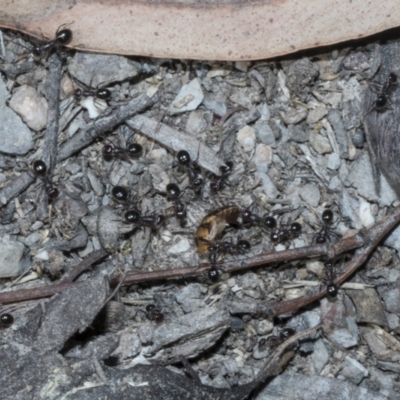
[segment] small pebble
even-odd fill
[[[368,370],[360,363],[356,360],[349,356],[345,356],[345,367],[341,370],[340,374],[347,380],[351,382],[356,385],[360,383],[364,378],[368,376]]]
[[[46,99],[42,96],[31,86],[23,85],[16,89],[9,103],[10,108],[14,110],[31,129],[35,131],[41,131],[46,127],[47,121],[47,111],[48,107]]]
[[[294,124],[292,125],[294,125],[299,123],[307,118],[308,114],[308,109],[305,107],[299,107],[295,108],[291,107],[284,114],[283,112],[282,118],[284,122],[288,125]]]
[[[312,146],[317,153],[322,154],[330,153],[332,150],[329,140],[321,135],[314,132],[310,132],[310,137],[309,139]]]
[[[171,254],[176,254],[183,253],[187,251],[191,248],[191,245],[188,239],[184,238],[182,239],[180,239],[179,242],[169,248],[168,251]]]
[[[32,149],[33,145],[32,134],[29,128],[24,124],[19,116],[10,108],[6,106],[6,102],[10,95],[3,80],[0,78],[0,122],[1,120],[0,129],[0,152],[10,154],[20,155],[25,154]]]
[[[4,238],[0,241],[0,278],[13,278],[21,275],[24,269],[25,265],[24,258],[25,246],[21,243],[17,241]]]
[[[360,220],[364,227],[368,228],[375,224],[375,219],[372,214],[371,211],[371,204],[362,198],[360,196],[359,204],[360,202],[359,214]]]
[[[323,105],[324,106],[318,106],[314,108],[309,110],[307,117],[307,123],[310,124],[315,124],[328,114],[328,112],[327,108]]]
[[[245,152],[249,152],[253,150],[255,146],[256,140],[255,130],[251,127],[247,125],[238,131],[237,135],[237,139],[243,148]]]
[[[339,154],[337,153],[331,153],[330,155],[329,153],[328,159],[327,168],[334,171],[338,169],[340,169],[339,168],[341,164],[341,159]]]
[[[178,94],[172,102],[167,112],[172,115],[194,110],[202,103],[204,97],[199,80],[196,78],[181,88]]]
[[[264,144],[259,144],[256,146],[256,150],[254,156],[252,160],[254,163],[258,171],[266,173],[268,170],[269,166],[272,162],[272,157],[273,153],[271,147],[268,146]]]
[[[301,198],[310,206],[313,207],[317,207],[319,203],[321,196],[318,186],[314,183],[311,183],[304,185],[301,189],[299,193]]]

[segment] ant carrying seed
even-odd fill
[[[277,230],[271,234],[270,238],[271,240],[274,244],[278,244],[286,241],[295,239],[296,238],[300,235],[302,228],[301,224],[297,222],[295,222],[290,224],[290,226],[282,226]]]
[[[55,48],[60,46],[64,46],[70,43],[72,40],[73,35],[70,29],[59,29],[66,25],[63,25],[58,28],[54,39],[33,47],[32,53],[35,57],[39,57],[45,52],[49,52]]]
[[[0,328],[7,328],[11,326],[14,322],[14,318],[11,314],[5,313],[0,315]]]
[[[229,161],[225,162],[225,166],[221,166],[220,168],[221,174],[220,176],[216,176],[214,181],[210,183],[210,189],[212,193],[216,193],[220,191],[223,187],[226,182],[227,184],[227,180],[233,169],[233,162]]]
[[[185,205],[180,199],[181,193],[180,189],[177,185],[173,183],[169,183],[166,187],[167,196],[174,201],[175,215],[177,219],[181,222],[185,221],[187,214],[186,206]]]
[[[204,182],[204,180],[202,176],[199,168],[197,164],[197,159],[192,162],[189,153],[185,150],[180,150],[177,154],[177,158],[178,164],[186,168],[187,174],[188,172],[190,182],[196,194],[199,195],[201,192]]]
[[[329,241],[333,238],[337,239],[338,235],[331,230],[331,227],[333,223],[334,215],[331,209],[325,209],[322,214],[321,218],[323,225],[321,229],[315,236],[315,243],[319,244],[323,244],[327,241]]]
[[[378,112],[382,112],[392,103],[389,96],[390,92],[397,83],[397,79],[398,79],[397,75],[393,72],[391,72],[387,79],[384,83],[380,83],[374,82],[370,87],[371,90],[377,94],[377,98],[372,105],[370,110],[368,111],[369,113],[373,107]]]
[[[32,163],[32,169],[35,175],[43,180],[46,191],[49,201],[50,202],[58,198],[59,194],[59,190],[55,187],[54,188],[53,184],[47,175],[47,167],[43,160],[37,160]]]

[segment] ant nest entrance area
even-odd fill
[[[0,110],[0,202],[0,278],[0,332],[7,363],[3,363],[5,399],[25,390],[29,380],[30,398],[39,398],[52,379],[56,398],[82,391],[86,382],[98,382],[90,388],[93,398],[105,398],[123,382],[132,383],[123,388],[134,398],[157,398],[156,387],[185,391],[198,399],[200,390],[212,398],[244,398],[256,389],[255,399],[292,398],[294,388],[306,398],[337,399],[340,392],[379,399],[397,398],[397,361],[400,354],[399,232],[389,233],[400,219],[396,186],[398,180],[395,137],[400,89],[396,80],[400,70],[393,57],[398,48],[392,44],[354,49],[346,48],[292,60],[225,63],[206,61],[161,60],[83,53],[67,48],[74,36],[74,23],[59,28],[53,37],[34,43],[25,36],[3,31],[0,90],[4,93]],[[53,375],[56,361],[61,376],[75,373],[79,361],[79,375],[67,382]],[[37,362],[34,369],[27,367],[33,358]]]

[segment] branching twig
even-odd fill
[[[400,221],[400,205],[392,213],[370,229],[364,229],[349,238],[344,238],[332,244],[315,245],[297,249],[266,253],[239,261],[226,262],[218,264],[218,268],[228,272],[238,271],[260,266],[310,257],[324,256],[331,259],[351,250],[359,249],[348,264],[344,273],[335,279],[335,284],[341,284],[361,266],[373,250],[379,243]],[[201,275],[209,270],[211,264],[202,264],[198,267],[190,267],[178,268],[162,271],[143,272],[131,274],[124,277],[123,285],[127,285],[176,278]],[[0,293],[0,303],[5,304],[39,298],[47,297],[66,289],[75,283],[67,282],[55,285],[11,292]],[[325,289],[318,293],[286,301],[274,303],[256,308],[254,312],[271,316],[292,312],[323,297],[326,293]],[[80,271],[89,267],[90,260],[82,265],[83,261],[75,268]],[[121,278],[115,278],[109,282],[110,286],[115,288],[120,282]],[[96,261],[97,257],[92,256],[92,262]]]

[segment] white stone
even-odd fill
[[[247,72],[249,67],[250,67],[251,63],[252,62],[246,61],[236,61],[234,65],[236,69],[243,72]]]
[[[187,84],[182,87],[176,97],[172,102],[168,110],[169,114],[176,114],[195,110],[203,101],[204,97],[199,80],[195,78]]]
[[[361,222],[362,223],[364,227],[368,228],[375,224],[375,219],[372,214],[371,208],[371,204],[365,200],[361,197],[360,196],[359,203],[359,215]]]
[[[219,77],[223,77],[229,75],[231,72],[233,68],[232,65],[227,64],[223,65],[224,66],[214,68],[209,71],[206,76],[209,78]]]
[[[237,135],[237,139],[243,148],[245,152],[249,152],[253,150],[254,150],[255,145],[256,141],[256,136],[255,132],[253,128],[247,125],[238,131]]]
[[[337,153],[331,153],[328,157],[328,159],[327,168],[331,170],[336,170],[340,167],[341,163],[340,155]]]
[[[172,246],[168,251],[171,254],[176,254],[183,253],[189,250],[191,246],[191,245],[188,239],[184,238],[183,238],[179,240],[179,242]]]
[[[87,110],[91,119],[95,119],[105,111],[108,107],[107,103],[103,100],[99,99],[94,99],[93,97],[89,96],[80,101],[80,105]]]
[[[4,238],[0,241],[0,278],[6,278],[17,277],[22,274],[24,268],[24,264],[23,260],[24,256],[25,246],[21,243],[17,241]]]
[[[266,173],[268,170],[269,166],[272,162],[272,151],[271,147],[264,144],[257,144],[255,154],[253,158],[253,161],[258,171]]]
[[[46,127],[47,119],[47,113],[48,105],[46,99],[42,96],[32,87],[25,85],[23,85],[16,89],[9,103],[10,108],[14,110],[31,129],[35,131],[41,131]]]

